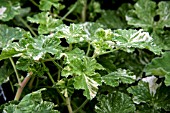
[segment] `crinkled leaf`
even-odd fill
[[[50,11],[51,7],[53,6],[58,10],[62,10],[65,6],[58,2],[62,0],[40,0],[40,5],[39,6],[40,10],[45,11]]]
[[[62,94],[66,97],[70,97],[74,92],[74,88],[73,83],[74,83],[73,79],[69,79],[63,78],[65,79],[62,79],[56,83],[53,87],[55,87],[59,89]]]
[[[137,86],[131,86],[131,87],[127,89],[129,93],[133,94],[133,99],[134,103],[138,104],[143,103],[145,103],[149,105],[150,107],[150,109],[159,110],[162,108],[166,110],[166,111],[170,110],[170,99],[169,101],[170,97],[170,92],[168,87],[162,86],[160,88],[160,84],[157,88],[155,94],[151,93],[151,90],[149,90],[154,88],[157,83],[156,84],[155,80],[151,79],[147,81],[147,80],[140,81]],[[150,84],[152,85],[149,85]]]
[[[95,50],[94,49],[94,54],[96,55],[100,55],[107,52],[112,50],[115,46],[115,42],[111,41],[113,36],[113,32],[109,29],[105,30],[102,28],[98,28],[95,32],[94,37],[92,38],[94,38],[91,43]]]
[[[39,60],[44,58],[47,52],[48,53],[55,55],[60,56],[61,48],[59,45],[60,45],[60,40],[53,34],[46,36],[41,35],[36,38],[29,37],[25,38],[25,37],[20,40],[19,42],[15,42],[11,44],[4,48],[3,48],[2,52],[0,56],[0,60],[3,59],[8,58],[14,56],[12,57],[20,56],[24,58],[27,58],[35,60]]]
[[[0,68],[0,85],[5,82],[8,78],[14,71],[7,61],[4,61],[4,63]]]
[[[170,27],[170,2],[168,1],[161,1],[160,3],[159,1],[158,7],[159,7],[157,11],[157,15],[158,14],[160,18],[157,24],[159,27],[163,28],[165,26],[166,27]]]
[[[116,47],[123,50],[127,52],[132,52],[136,49],[135,48],[143,49],[147,49],[151,51],[156,54],[160,54],[161,50],[161,48],[155,44],[154,45],[153,39],[149,34],[148,32],[145,32],[141,29],[137,31],[137,30],[128,29],[130,30],[124,30],[118,29],[120,30],[115,30],[114,34],[114,38],[113,39],[116,43]]]
[[[148,28],[149,28],[153,27],[154,23],[154,18],[152,18],[156,15],[155,13],[156,7],[156,3],[150,0],[139,0],[137,1],[139,2],[135,3],[134,8],[135,8],[134,10],[130,10],[126,16],[126,20],[127,20],[129,25],[133,25],[137,27]]]
[[[130,84],[134,82],[135,82],[136,78],[137,77],[133,74],[134,73],[124,69],[117,69],[117,71],[107,74],[109,75],[102,76],[102,81],[107,85],[111,85],[109,86],[115,87],[119,85],[119,83],[123,83]]]
[[[26,95],[19,103],[18,105],[12,104],[9,105],[4,107],[3,112],[6,113],[4,112],[11,113],[60,113],[56,110],[53,110],[54,106],[55,105],[51,102],[43,101],[41,94],[41,91],[45,89],[41,89],[39,90]]]
[[[98,86],[101,85],[101,78],[100,74],[96,73],[89,75],[83,74],[75,77],[74,80],[74,88],[77,89],[82,89],[84,90],[83,95],[87,97],[85,98],[92,100],[96,95],[98,90]]]
[[[77,75],[86,75],[90,76],[90,75],[95,73],[95,70],[103,70],[104,68],[98,63],[97,63],[95,59],[90,57],[85,57],[85,56],[82,58],[78,58],[78,57],[75,59],[70,61],[68,65],[64,67],[64,69],[62,71],[62,76],[68,77],[70,75],[72,76]]]
[[[97,96],[97,101],[98,99],[99,103],[97,103],[95,107],[95,111],[98,113],[131,113],[135,112],[135,108],[136,109],[134,104],[133,103],[131,99],[131,97],[130,97],[126,94],[119,92],[114,92],[113,94],[101,95],[98,97]]]
[[[7,25],[0,24],[0,49],[6,46],[12,42],[13,41],[15,41],[21,39],[23,37],[25,36],[23,35],[29,35],[29,33],[28,33],[22,29],[18,28],[14,28],[6,26]]]
[[[35,23],[40,24],[38,28],[38,33],[41,34],[46,34],[50,33],[54,31],[56,27],[62,24],[62,21],[58,19],[53,18],[50,14],[49,12],[42,12],[40,13],[33,16],[34,17],[30,17],[26,18],[29,19],[27,20],[33,23]]]
[[[20,2],[19,4],[18,0],[0,0],[0,4],[1,2],[0,7],[0,20],[4,21],[8,21],[14,18],[14,16],[18,15],[20,12],[21,7],[20,6]]]

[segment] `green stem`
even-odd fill
[[[50,71],[47,71],[47,75],[48,75],[53,84],[54,86],[55,84],[55,82],[53,78],[49,72]],[[60,92],[59,89],[56,88],[57,91],[63,100],[65,102],[66,102],[65,98],[63,96]],[[45,70],[47,68],[43,62],[42,63]]]
[[[61,17],[63,16],[56,15],[56,17],[58,17],[60,19],[70,22],[75,23],[76,21],[77,20],[73,20],[66,18]]]
[[[19,86],[21,83],[18,72],[14,63],[13,59],[11,57],[9,58],[15,72],[18,82]]]
[[[86,54],[86,56],[88,56],[91,48],[90,49],[91,46],[89,42],[88,43],[88,48]]]
[[[60,69],[62,69],[62,66],[61,66],[56,62],[55,61],[48,53],[48,56],[54,64],[54,65]]]
[[[77,1],[72,8],[60,19],[63,20],[68,16],[68,15],[72,13],[77,6]]]
[[[30,0],[35,6],[39,7],[39,6],[34,0]]]
[[[80,105],[79,109],[78,107],[75,111],[72,112],[75,113],[77,112],[85,106],[89,100],[87,99]]]
[[[82,0],[84,1],[83,6],[82,13],[81,14],[82,22],[85,22],[86,20],[86,16],[87,4],[87,0]]]
[[[70,102],[70,98],[68,97],[66,97],[66,103],[69,113],[73,113],[72,108]]]
[[[47,74],[51,81],[52,81],[52,82],[54,86],[55,82],[53,78],[49,72],[50,71],[46,71]],[[42,63],[45,70],[47,68],[44,63],[43,61]]]
[[[33,76],[30,81],[28,86],[30,90],[31,89],[33,88],[33,83],[35,79],[35,76]]]
[[[36,34],[32,29],[27,23],[26,21],[25,23],[25,21],[22,17],[18,16],[19,20],[26,26],[35,37],[38,36]]]
[[[31,72],[29,73],[28,74],[24,79],[22,83],[20,85],[18,89],[15,97],[15,98],[13,99],[18,101],[19,100],[23,90],[26,85],[30,79],[32,74],[34,73]]]

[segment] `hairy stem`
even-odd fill
[[[73,113],[72,108],[70,102],[70,98],[68,97],[66,97],[66,103],[69,113]]]
[[[19,86],[21,83],[18,72],[14,63],[13,59],[11,57],[9,58],[15,72],[18,82]]]
[[[26,85],[30,79],[33,73],[31,72],[30,71],[26,77],[25,77],[23,81],[20,85],[15,96],[14,100],[18,100],[17,101],[19,100],[23,90]]]
[[[89,100],[87,99],[79,106],[81,107],[79,107],[74,111],[72,112],[74,113],[78,112],[80,110],[86,105]]]

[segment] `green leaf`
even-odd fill
[[[128,26],[126,21],[124,17],[126,13],[126,11],[130,9],[132,6],[129,4],[123,4],[117,9],[119,10],[102,10],[101,15],[101,17],[95,22],[98,22],[107,27],[108,28],[113,28],[111,29],[115,28],[118,29],[123,28],[121,29],[125,28],[129,27]]]
[[[117,69],[117,71],[107,74],[109,75],[102,76],[102,81],[107,85],[111,85],[109,86],[115,87],[119,85],[119,83],[133,84],[131,83],[135,82],[136,78],[137,77],[133,74],[134,73],[124,69]]]
[[[14,72],[12,68],[7,61],[4,61],[4,63],[0,68],[0,85],[8,80],[8,77]]]
[[[103,70],[104,68],[99,64],[98,64],[94,58],[86,57],[82,57],[84,58],[77,58],[73,60],[71,60],[67,66],[66,65],[62,71],[62,76],[68,77],[69,75],[74,76],[74,88],[77,89],[81,89],[85,90],[83,94],[89,99],[93,99],[96,95],[97,94],[98,86],[101,85],[101,79],[100,74],[96,73],[95,70]]]
[[[150,109],[154,109],[156,111],[161,109],[162,108],[166,110],[167,111],[169,111],[170,109],[170,103],[169,98],[170,100],[170,95],[169,95],[170,93],[168,89],[170,88],[163,86],[160,87],[161,84],[158,84],[156,83],[157,79],[153,77],[147,77],[145,78],[141,81],[139,82],[137,86],[131,86],[131,87],[127,89],[129,93],[133,94],[133,99],[134,103],[138,104],[143,103],[147,103],[145,104],[149,105]]]
[[[60,80],[52,87],[55,87],[59,89],[62,94],[66,97],[70,97],[74,92],[74,88],[73,83],[74,83],[73,79],[67,79],[65,78]]]
[[[97,103],[95,107],[95,111],[98,113],[131,113],[135,112],[135,106],[132,101],[130,97],[126,94],[119,92],[115,92],[112,94],[102,95],[97,98],[97,101],[98,99],[99,103]]]
[[[84,90],[83,95],[87,97],[85,98],[92,100],[96,95],[98,90],[98,86],[102,84],[101,82],[101,78],[100,74],[96,73],[89,75],[87,75],[83,74],[79,76],[76,76],[74,79],[74,88],[77,89],[82,89]]]
[[[0,24],[0,49],[6,46],[11,43],[11,42],[16,41],[20,39],[26,35],[30,35],[30,34],[22,29],[18,28],[15,28],[9,27],[6,25]]]
[[[166,27],[170,27],[170,2],[168,1],[161,1],[160,3],[159,1],[158,7],[159,7],[157,11],[157,15],[158,14],[160,18],[157,24],[157,26],[161,27],[159,28],[164,28],[164,25]]]
[[[153,39],[149,34],[148,32],[145,32],[141,29],[137,31],[138,30],[134,30],[130,29],[128,30],[124,30],[118,29],[120,30],[115,30],[114,35],[113,41],[117,42],[115,46],[119,49],[121,49],[127,52],[132,52],[136,49],[135,48],[143,49],[147,49],[151,51],[155,54],[159,54],[161,53],[161,49],[158,45],[154,44]]]
[[[158,75],[163,76],[169,72],[170,72],[170,67],[168,63],[166,62],[169,62],[170,52],[163,52],[165,53],[161,56],[163,57],[157,57],[152,60],[150,64],[149,62],[148,66],[147,64],[144,70],[146,73],[146,75]]]
[[[20,3],[17,1],[19,0],[0,0],[0,4],[1,2],[0,7],[0,20],[4,21],[8,21],[12,19],[17,15],[20,13],[20,8],[21,10]]]
[[[62,71],[62,76],[68,77],[70,74],[71,76],[78,75],[87,75],[91,76],[90,75],[95,73],[95,70],[104,70],[104,68],[99,63],[98,64],[94,58],[84,56],[83,58],[79,58],[77,57],[73,60],[70,61],[67,66],[66,65]],[[72,57],[74,57],[73,55]]]
[[[134,25],[136,27],[148,28],[152,28],[154,24],[154,16],[156,15],[155,13],[156,7],[156,3],[150,0],[139,0],[137,1],[139,2],[135,3],[134,8],[135,8],[134,10],[130,10],[126,16],[126,20],[127,20],[129,25]]]
[[[62,24],[62,21],[58,19],[53,18],[50,14],[49,12],[42,12],[38,14],[37,14],[32,17],[27,17],[27,20],[33,23],[35,23],[40,24],[38,28],[38,33],[41,34],[46,34],[50,33],[54,31],[56,27]]]
[[[55,105],[51,102],[43,101],[41,94],[41,91],[45,89],[41,89],[39,90],[26,95],[19,103],[18,105],[12,104],[9,105],[4,107],[3,112],[12,113],[60,113],[56,110],[53,110],[54,106]]]
[[[49,1],[45,0],[40,0],[40,5],[39,6],[40,10],[45,11],[50,11],[51,7],[53,6],[58,10],[62,10],[65,6],[58,2],[62,0],[47,0]]]

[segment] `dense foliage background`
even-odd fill
[[[21,0],[0,0],[0,92],[0,112],[7,113],[74,113],[140,113],[167,113],[170,109],[170,51],[170,0]]]

